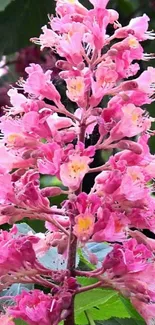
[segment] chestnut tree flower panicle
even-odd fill
[[[149,139],[155,132],[150,128],[154,119],[150,117],[145,105],[154,102],[155,86],[155,69],[151,66],[140,74],[139,60],[149,61],[154,56],[144,53],[142,41],[155,39],[155,34],[149,30],[149,17],[145,14],[130,21],[126,27],[119,24],[119,15],[115,10],[107,9],[108,0],[90,0],[92,9],[88,10],[77,0],[56,0],[56,16],[51,16],[48,25],[42,27],[41,36],[32,38],[33,42],[40,45],[42,50],[47,48],[60,56],[55,66],[60,69],[60,79],[65,87],[65,95],[68,101],[72,103],[72,110],[68,109],[65,101],[57,86],[52,80],[52,70],[44,71],[40,64],[30,64],[25,70],[27,77],[18,81],[17,87],[8,90],[11,106],[5,115],[0,118],[0,127],[2,134],[0,141],[0,225],[7,223],[13,227],[8,231],[0,230],[0,291],[5,290],[15,283],[40,285],[29,291],[24,291],[11,298],[14,303],[9,306],[3,302],[3,309],[0,315],[0,324],[13,325],[19,318],[31,325],[57,325],[62,321],[67,325],[75,325],[76,298],[80,293],[98,288],[104,293],[107,287],[117,291],[128,299],[144,319],[147,325],[155,324],[155,258],[155,240],[147,237],[143,232],[145,228],[155,234],[155,202],[153,181],[155,177],[155,156],[150,153],[148,143]],[[37,233],[31,231],[20,233],[18,222],[25,218],[41,220],[45,223],[46,233]],[[114,153],[102,166],[92,167],[96,153],[114,149]],[[62,186],[40,188],[40,174],[58,178]],[[105,242],[110,251],[101,259],[88,248],[94,242],[98,244]],[[83,182],[86,174],[95,174],[93,185],[88,193],[84,193]],[[57,258],[62,259],[65,266],[57,269],[51,264],[49,252],[57,251]],[[66,198],[60,206],[52,205],[49,198],[66,194]],[[87,268],[82,269],[78,261],[83,255],[83,260],[88,260]],[[90,145],[90,140],[94,130],[98,130],[99,137]],[[79,280],[80,276],[87,278],[87,286],[82,286]],[[44,256],[48,257],[50,266],[43,262]],[[95,319],[89,323],[94,324]]]

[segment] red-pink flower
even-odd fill
[[[105,269],[108,273],[108,269],[113,275],[114,276],[122,276],[129,273],[134,273],[145,270],[149,263],[149,259],[153,256],[150,250],[148,250],[146,246],[142,244],[137,244],[137,242],[135,239],[131,239],[127,241],[126,241],[123,245],[115,244],[113,250],[107,256],[103,263],[104,270]]]
[[[43,70],[40,65],[31,63],[33,64],[30,64],[30,67],[26,68],[26,71],[28,74],[29,75],[26,81],[24,82],[23,87],[25,92],[34,95],[40,99],[47,98],[54,101],[58,106],[60,103],[60,95],[58,91],[57,91],[55,87],[52,83],[51,78],[51,72],[52,71],[48,70],[44,73]]]
[[[133,305],[145,320],[147,325],[153,325],[155,320],[155,304],[151,302],[150,303],[148,302],[149,303],[142,301],[141,301],[135,297],[131,298],[131,301]]]
[[[9,314],[15,318],[20,318],[27,322],[31,325],[52,325],[50,324],[56,325],[62,320],[66,317],[69,312],[68,310],[70,306],[71,298],[71,294],[63,292],[58,296],[55,297],[49,294],[45,294],[39,290],[34,290],[30,292],[23,291],[23,293],[15,297],[15,306],[8,308]]]
[[[92,214],[84,213],[86,214],[80,214],[75,217],[75,219],[74,234],[76,235],[80,242],[84,243],[87,242],[92,235],[93,234],[95,218],[94,217]]]
[[[91,159],[89,157],[85,156],[81,156],[77,154],[74,155],[70,155],[69,157],[69,161],[61,165],[60,170],[60,177],[64,185],[68,187],[72,190],[74,190],[78,189],[86,173],[88,172],[89,168],[89,164],[91,161]]]
[[[13,318],[6,314],[7,315],[0,315],[0,324],[5,325],[15,325],[14,320],[13,322]]]

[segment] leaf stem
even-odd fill
[[[95,324],[94,320],[93,320],[91,315],[89,311],[87,310],[86,309],[85,313],[90,325],[95,325]]]
[[[96,283],[94,283],[94,284],[82,287],[77,290],[76,293],[80,293],[91,290],[95,288],[96,288],[100,287],[103,283],[104,282],[100,281]]]

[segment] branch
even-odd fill
[[[101,287],[101,286],[103,283],[103,281],[100,281],[91,285],[82,287],[78,289],[77,288],[76,294],[91,290],[95,288]]]
[[[110,166],[102,165],[103,166],[99,166],[95,168],[90,168],[88,172],[89,173],[95,173],[100,172],[106,170],[104,171],[109,170],[110,170]]]

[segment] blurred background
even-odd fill
[[[40,47],[35,45],[30,42],[30,37],[39,37],[41,31],[41,27],[48,23],[48,14],[54,14],[55,10],[55,0],[0,0],[0,115],[4,115],[4,105],[10,106],[9,99],[7,93],[9,88],[16,85],[16,81],[20,78],[25,78],[25,67],[32,63],[37,63],[41,65],[45,71],[48,69],[53,69],[52,77],[53,81],[56,85],[61,93],[62,99],[69,110],[74,110],[74,104],[65,97],[65,86],[63,82],[59,77],[59,70],[55,67],[55,63],[58,58],[55,54],[47,50],[40,53]],[[155,30],[155,0],[110,0],[108,6],[118,11],[120,15],[120,23],[123,25],[127,25],[130,19],[145,13],[150,17],[150,30]],[[62,186],[56,178],[48,176],[41,177],[41,187],[56,185],[57,186]],[[108,159],[112,152],[105,152],[97,154],[93,166],[99,165]],[[155,41],[147,41],[143,43],[146,53],[151,53],[155,52]],[[85,178],[83,190],[88,192],[93,182],[95,175],[89,175],[89,183]],[[88,145],[96,143],[98,135],[97,129],[95,129],[92,137],[88,139],[86,144]],[[43,230],[43,226],[42,222],[31,221],[31,226],[38,231]],[[60,204],[65,197],[59,196],[61,197],[51,198],[51,204]],[[155,136],[150,141],[150,148],[152,153],[155,153]],[[147,108],[152,116],[155,116],[155,105],[154,103]],[[89,0],[80,0],[84,5],[91,8]],[[141,62],[141,73],[146,67],[146,63]],[[155,60],[153,60],[147,64],[155,66]]]

